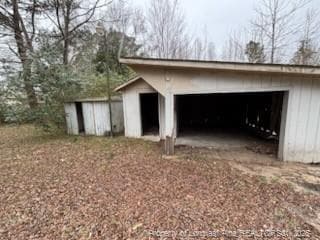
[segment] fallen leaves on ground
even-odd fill
[[[244,174],[232,166],[229,161],[217,160],[198,149],[178,149],[177,158],[163,158],[160,145],[121,137],[112,139],[88,137],[49,136],[36,131],[30,126],[0,127],[0,239],[160,239],[153,231],[159,230],[158,233],[186,231],[243,230],[263,230],[271,229],[286,230],[293,234],[296,230],[310,231],[312,239],[319,239],[320,234],[285,206],[307,206],[311,208],[319,207],[320,197],[315,195],[296,193],[289,185],[267,182],[261,177]],[[216,239],[198,235],[191,239]],[[181,239],[177,236],[171,236],[172,238]]]

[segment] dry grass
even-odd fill
[[[293,234],[297,229],[310,231],[310,239],[320,239],[319,233],[303,221],[299,216],[288,210],[288,206],[305,206],[306,211],[319,206],[320,200],[319,196],[309,194],[295,193],[289,185],[266,181],[261,177],[244,174],[232,167],[229,161],[215,159],[198,149],[180,149],[177,158],[162,158],[160,145],[156,144],[122,138],[111,139],[58,136],[45,135],[29,126],[13,127],[0,127],[0,239],[161,239],[148,234],[152,230],[190,231],[203,231],[249,229],[253,230],[268,229],[286,230]],[[204,235],[188,239],[214,239]],[[271,236],[267,239],[280,239]],[[171,233],[161,232],[164,236]],[[182,239],[175,235],[174,239]]]

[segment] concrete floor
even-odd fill
[[[143,140],[154,142],[159,142],[161,140],[159,136],[160,135],[155,135],[149,134],[151,135],[145,135],[141,137]]]
[[[219,131],[215,132],[190,132],[181,134],[176,140],[176,146],[186,146],[201,147],[217,149],[226,150],[230,149],[245,148],[253,148],[258,146],[263,147],[266,145],[270,148],[270,142],[251,135],[249,133],[238,131]]]

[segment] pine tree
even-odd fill
[[[254,41],[250,41],[246,46],[246,48],[245,53],[247,57],[249,62],[252,63],[264,63],[265,61],[264,46],[259,43]]]
[[[296,51],[292,60],[292,63],[300,65],[310,65],[315,64],[315,58],[316,52],[311,41],[311,40],[307,39],[309,40],[304,40],[300,41],[300,45],[298,47],[297,51]]]

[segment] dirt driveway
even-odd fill
[[[320,197],[316,187],[319,180],[319,167],[280,163],[273,160],[268,156],[262,156],[250,151],[236,152],[221,152],[213,150],[185,148],[178,148],[176,157],[166,158],[162,156],[161,148],[158,144],[122,138],[111,139],[58,136],[45,135],[29,126],[0,128],[0,239],[253,239],[320,239],[319,222]],[[304,173],[309,173],[311,180],[307,178],[304,182],[311,182],[315,185],[301,184]],[[263,161],[264,157],[270,160]]]

